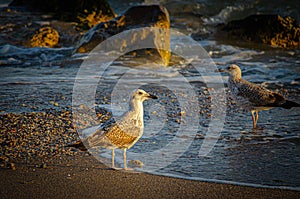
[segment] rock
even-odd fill
[[[110,44],[109,49],[115,46],[121,46],[123,49],[115,49],[121,52],[125,51],[129,45],[132,50],[132,46],[137,47],[136,50],[145,41],[150,41],[156,47],[154,52],[158,53],[161,58],[164,65],[168,65],[170,57],[170,21],[168,11],[164,7],[157,5],[150,5],[148,6],[139,6],[133,7],[126,11],[123,15],[116,18],[107,22],[103,22],[95,26],[84,35],[78,44],[76,52],[84,53],[89,52],[95,48],[98,44],[110,37],[124,31],[138,29],[136,28],[151,27],[143,31],[139,31],[136,35],[134,31],[134,33],[126,38],[120,38],[120,40],[113,44]],[[158,33],[157,28],[161,28]]]
[[[98,23],[115,17],[115,14],[110,6],[106,0],[63,0],[65,1],[57,0],[46,1],[34,0],[13,0],[9,6],[25,7],[32,11],[47,12],[54,13],[54,17],[58,19],[68,21],[75,21],[79,22],[81,27],[86,27],[84,26],[90,27]]]
[[[41,27],[38,32],[32,37],[30,41],[31,47],[52,47],[50,48],[57,46],[59,41],[59,33],[54,29],[50,27]]]
[[[278,15],[252,15],[242,20],[238,20],[230,22],[221,29],[227,33],[228,38],[243,40],[268,44],[275,47],[290,48],[299,48],[300,44],[300,26],[295,20],[290,17],[286,17],[284,18]]]

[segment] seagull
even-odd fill
[[[245,110],[251,111],[253,124],[253,127],[255,130],[258,119],[258,115],[259,111],[268,110],[275,107],[279,107],[287,109],[290,109],[294,107],[300,107],[300,104],[288,100],[281,95],[275,92],[269,90],[259,85],[249,82],[246,80],[242,79],[242,73],[240,67],[235,64],[231,64],[228,68],[224,70],[220,69],[219,72],[226,72],[229,76],[228,84],[232,97],[236,100],[237,104]]]
[[[131,148],[139,139],[142,135],[144,130],[144,123],[143,118],[144,114],[143,107],[143,101],[149,99],[157,99],[157,97],[148,93],[141,89],[136,89],[131,96],[129,104],[129,110],[126,112],[116,120],[112,119],[103,124],[99,125],[99,127],[95,129],[94,127],[89,128],[90,130],[94,128],[94,132],[83,140],[79,140],[73,144],[67,145],[67,147],[73,147],[78,148],[84,152],[90,148],[98,148],[98,147],[110,149],[112,150],[112,168],[116,169],[115,168],[114,163],[114,149],[123,149],[124,166],[124,170],[127,170],[126,157],[126,150]]]

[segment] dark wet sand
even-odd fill
[[[63,156],[59,158],[54,158],[46,164],[46,168],[38,168],[34,165],[15,163],[16,170],[1,168],[0,173],[1,178],[0,183],[0,198],[82,198],[176,198],[292,198],[290,199],[300,198],[300,192],[281,189],[276,189],[258,188],[225,184],[211,183],[158,176],[142,173],[127,172],[112,170],[97,161],[91,156],[82,153],[74,156]]]

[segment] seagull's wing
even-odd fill
[[[110,128],[105,135],[111,143],[119,148],[128,148],[134,144],[140,137],[143,132],[143,125],[138,123],[136,119],[135,119],[129,115],[125,115],[124,117],[120,118],[116,124],[110,127]]]
[[[116,123],[114,118],[111,118],[105,122],[97,126],[94,126],[84,130],[83,132],[87,132],[90,131],[88,137],[83,141],[90,147],[96,147],[104,145],[105,147],[105,143],[102,143],[106,141],[104,138],[105,138],[105,136]]]
[[[128,148],[132,145],[139,139],[140,135],[141,128],[140,128],[136,126],[126,126],[119,124],[114,126],[113,126],[105,136],[106,136],[111,143],[119,148]]]
[[[143,131],[143,127],[136,124],[136,120],[132,119],[130,119],[131,117],[126,116],[122,118],[121,118],[116,122],[114,118],[112,118],[105,123],[99,126],[91,135],[86,138],[84,142],[88,147],[121,148],[129,148],[138,140],[141,135]]]
[[[245,80],[242,80],[238,86],[238,93],[237,95],[242,97],[246,99],[252,103],[256,106],[261,106],[274,107],[279,106],[285,102],[285,98],[281,95],[277,93],[271,91],[256,84],[249,82]]]

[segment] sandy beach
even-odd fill
[[[258,188],[226,184],[212,183],[158,176],[142,173],[127,172],[112,170],[85,153],[81,153],[75,156],[65,156],[58,158],[54,158],[43,168],[38,168],[34,165],[15,164],[15,170],[11,169],[1,169],[0,194],[1,198],[292,198],[300,198],[300,192],[288,190],[280,189]]]

